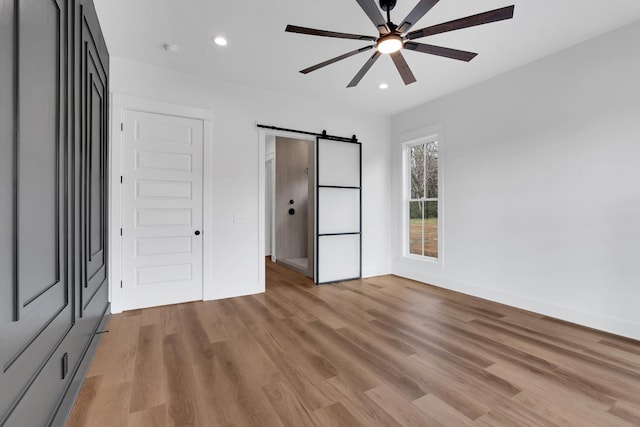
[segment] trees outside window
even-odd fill
[[[433,258],[439,258],[438,250],[439,226],[438,222],[439,202],[439,166],[438,143],[437,139],[430,139],[407,145],[405,151],[407,169],[405,191],[406,215],[408,215],[408,254]]]

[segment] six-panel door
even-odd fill
[[[123,300],[125,309],[130,309],[176,303],[202,299],[202,219],[203,121],[165,115],[125,110],[123,119],[122,190],[122,238]]]

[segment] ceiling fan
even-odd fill
[[[376,48],[375,52],[367,61],[351,81],[347,87],[355,87],[382,54],[389,54],[406,85],[414,83],[416,79],[409,67],[400,50],[406,49],[468,62],[478,54],[470,52],[415,42],[413,40],[437,34],[499,21],[513,18],[514,5],[462,18],[436,25],[409,32],[413,25],[419,21],[439,0],[420,0],[399,26],[391,22],[390,12],[396,6],[396,0],[379,0],[380,8],[386,12],[387,17],[386,22],[374,0],[356,0],[377,29],[380,37],[327,31],[291,25],[286,26],[285,32],[298,33],[317,36],[372,41],[376,43],[352,51],[304,69],[299,72],[306,74],[357,54]]]

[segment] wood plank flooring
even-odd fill
[[[317,287],[308,278],[267,261],[267,292],[260,295],[139,310],[113,315],[68,423],[69,427],[100,426],[294,426],[640,426],[640,343],[487,301],[447,291],[391,275]]]

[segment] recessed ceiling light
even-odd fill
[[[213,40],[216,45],[221,46],[226,46],[228,42],[227,42],[226,38],[225,38],[221,36],[218,36],[213,39]]]
[[[164,43],[163,46],[164,50],[168,52],[177,52],[179,49],[180,48],[176,45],[171,43]]]
[[[378,88],[383,90],[388,88],[389,87],[387,83],[382,83],[378,86],[380,87]]]

